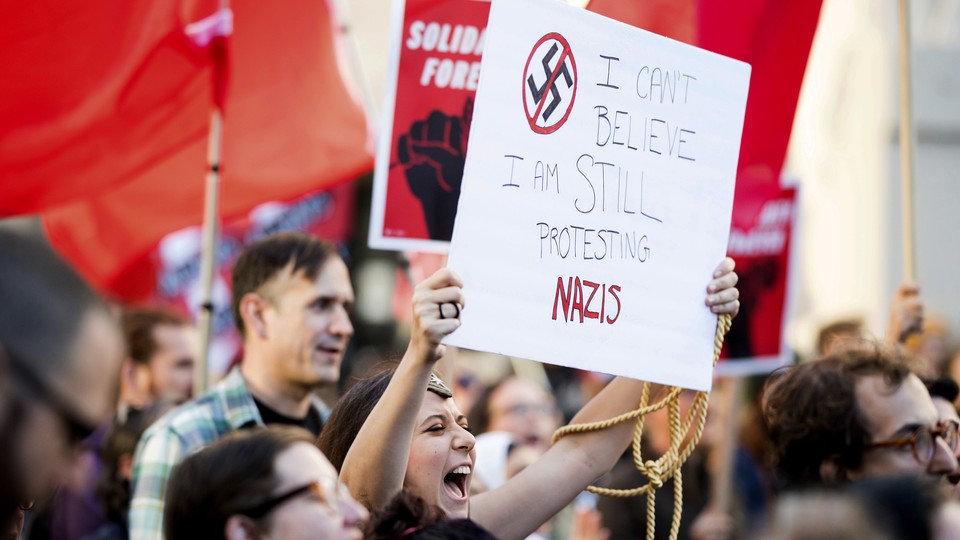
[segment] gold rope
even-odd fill
[[[681,419],[679,397],[683,389],[672,386],[666,396],[652,405],[648,405],[651,383],[645,382],[637,409],[608,420],[563,426],[553,435],[553,443],[570,434],[601,430],[631,420],[636,422],[632,444],[634,464],[647,480],[645,485],[631,489],[613,489],[590,486],[586,490],[597,494],[616,497],[630,497],[646,494],[647,540],[653,540],[655,531],[655,521],[654,517],[656,489],[672,478],[674,482],[674,500],[673,515],[669,538],[673,540],[677,538],[682,510],[682,482],[681,467],[699,442],[704,428],[708,404],[709,392],[697,392],[692,406],[685,419]],[[645,415],[668,407],[670,442],[668,450],[658,459],[644,461],[641,452],[641,440]],[[731,325],[732,317],[728,314],[721,314],[718,319],[714,345],[714,368],[719,358],[724,337]],[[695,421],[696,425],[691,439],[680,449],[684,436],[689,432]]]

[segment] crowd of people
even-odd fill
[[[335,402],[324,403],[315,391],[340,382],[340,369],[354,332],[350,311],[355,297],[349,270],[334,245],[304,233],[276,233],[247,247],[232,270],[233,315],[243,338],[242,359],[220,381],[200,395],[191,395],[200,339],[188,320],[160,308],[120,307],[103,301],[36,236],[0,229],[0,434],[0,509],[4,538],[108,539],[259,538],[469,538],[594,540],[645,537],[647,520],[654,519],[657,539],[668,537],[673,500],[683,504],[680,539],[960,538],[960,418],[955,407],[959,391],[948,361],[925,359],[915,339],[925,331],[918,287],[907,283],[895,294],[886,341],[867,340],[856,323],[837,324],[822,333],[820,357],[781,369],[751,385],[743,410],[737,416],[713,405],[704,439],[682,467],[683,492],[670,480],[658,491],[656,512],[649,516],[643,499],[598,498],[583,491],[589,484],[633,488],[645,481],[632,462],[633,423],[551,440],[560,425],[608,419],[637,408],[644,386],[640,381],[548,366],[537,378],[513,369],[492,378],[464,355],[453,355],[441,341],[460,327],[460,312],[470,308],[459,275],[443,268],[414,288],[410,341],[402,357],[345,381],[348,388]],[[704,310],[736,316],[740,300],[733,260],[724,259],[704,282]],[[741,425],[729,494],[715,490],[719,422]],[[660,456],[670,445],[665,411],[647,417],[642,445],[645,456]],[[689,409],[693,392],[683,392],[679,407]]]

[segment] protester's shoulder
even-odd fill
[[[206,444],[232,429],[229,419],[230,400],[249,398],[244,387],[238,389],[235,381],[225,379],[203,394],[169,411],[150,427],[144,435],[144,441],[175,438],[187,448]]]

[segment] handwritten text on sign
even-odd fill
[[[462,327],[447,340],[450,344],[697,389],[709,389],[716,318],[704,307],[705,287],[725,253],[750,66],[549,0],[494,0],[488,25],[481,74],[449,264],[464,277],[467,302]]]

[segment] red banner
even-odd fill
[[[338,42],[341,23],[325,1],[295,0],[273,3],[250,0],[231,0],[236,29],[230,39],[229,73],[223,129],[222,186],[220,192],[220,212],[225,219],[246,215],[254,206],[273,200],[288,200],[356,178],[371,167],[364,110],[351,94],[338,62]],[[191,99],[189,106],[199,108],[203,124],[188,143],[132,172],[123,185],[111,191],[86,194],[86,198],[45,212],[44,223],[54,247],[86,278],[101,290],[126,301],[147,298],[154,292],[150,276],[135,273],[166,233],[200,223],[203,215],[205,158],[213,89],[208,77],[203,95]],[[86,152],[91,159],[107,161],[119,157],[109,148],[91,147]],[[181,129],[174,116],[160,127],[165,130]],[[166,96],[176,103],[180,95]],[[141,129],[139,124],[125,128]]]
[[[478,81],[489,3],[482,0],[407,0],[401,13],[395,13],[391,70],[388,76],[381,144],[378,149],[371,220],[370,245],[376,248],[445,251],[452,233],[464,164],[474,96]]]
[[[205,18],[215,11],[216,1],[193,2],[195,10],[187,11],[183,0],[152,0],[148,2],[129,2],[122,0],[29,0],[4,3],[0,37],[0,159],[0,216],[31,214],[123,185],[187,147],[204,141],[213,96],[211,78],[214,55],[208,44],[189,39],[187,22]]]
[[[800,0],[785,2],[774,0],[743,0],[732,10],[730,3],[722,0],[655,0],[639,3],[592,0],[589,9],[611,17],[752,64],[752,74],[741,145],[729,253],[737,262],[742,308],[727,338],[725,354],[736,361],[720,363],[719,374],[742,374],[767,371],[788,359],[789,352],[784,345],[783,328],[788,286],[788,268],[791,221],[772,222],[772,214],[787,212],[792,216],[796,201],[794,190],[780,190],[780,179],[802,80],[820,12],[821,0]],[[783,239],[779,246],[769,244],[771,238]]]
[[[768,372],[790,361],[790,353],[785,343],[784,328],[787,314],[791,264],[791,248],[797,202],[796,188],[774,189],[759,183],[751,188],[738,189],[736,203],[727,254],[736,260],[742,309],[724,342],[724,361],[719,363],[717,369],[718,375],[740,375]]]

